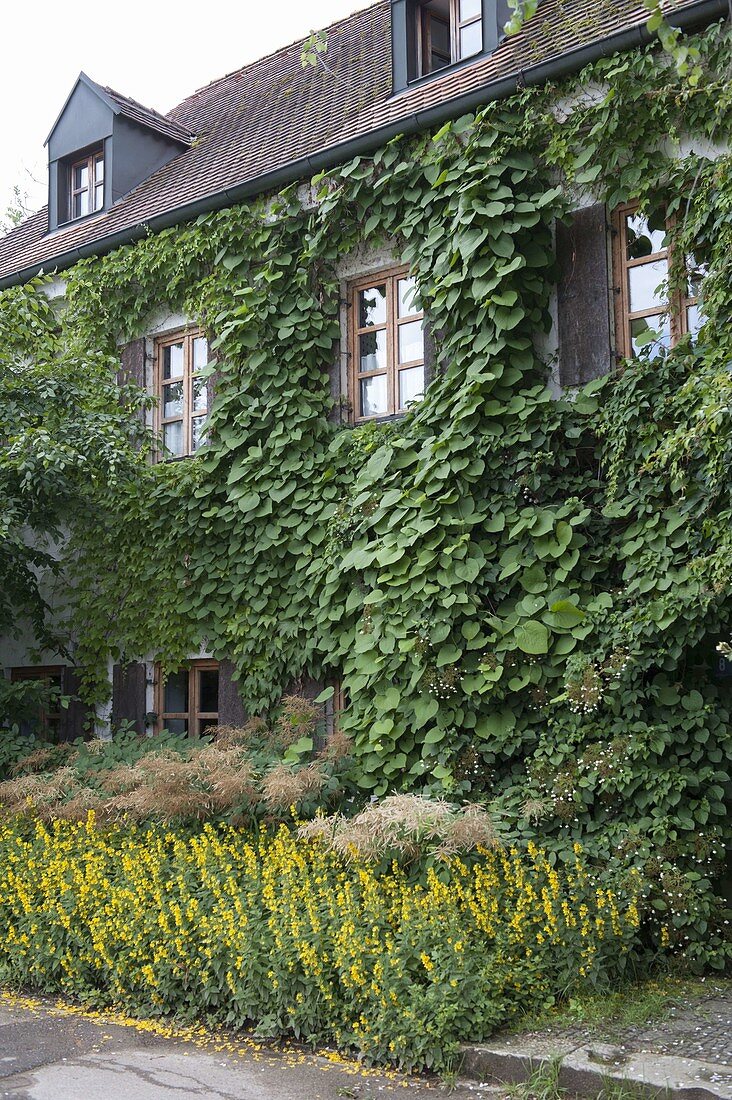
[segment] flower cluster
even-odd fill
[[[446,1066],[462,1040],[486,1038],[497,1026],[583,982],[613,981],[635,943],[640,920],[640,875],[617,885],[593,880],[579,846],[561,864],[531,843],[525,849],[493,847],[468,860],[455,857],[436,869],[427,862],[417,877],[398,864],[375,864],[356,854],[345,857],[316,841],[306,844],[287,828],[256,835],[222,825],[183,829],[154,824],[99,829],[92,812],[84,822],[5,821],[0,828],[0,980],[47,993],[60,992],[100,1007],[115,1007],[150,1017],[167,1015],[243,1027],[258,1021],[260,1034],[334,1043],[371,1061],[440,1068]]]

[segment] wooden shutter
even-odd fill
[[[89,736],[92,731],[93,719],[93,711],[78,698],[80,682],[75,670],[70,667],[66,667],[62,670],[61,679],[61,691],[63,695],[70,696],[71,700],[67,709],[61,709],[59,721],[59,741],[72,741],[76,739]]]
[[[146,731],[145,721],[146,707],[146,669],[144,663],[132,663],[125,665],[115,664],[113,670],[112,725],[114,729],[124,720],[133,722],[136,734],[143,735]]]
[[[126,384],[134,384],[144,389],[147,385],[145,339],[137,339],[123,346],[120,351],[120,368],[117,374],[117,382],[120,387]],[[139,409],[137,416],[144,426],[145,423],[145,409]]]
[[[610,318],[610,283],[608,257],[608,229],[604,204],[596,204],[574,212],[571,225],[556,224],[556,251],[559,270],[558,292],[559,380],[563,387],[579,386],[608,373],[612,366]]]
[[[119,384],[126,384],[133,383],[143,388],[146,386],[146,370],[145,339],[137,339],[123,346],[120,351],[120,369],[117,376]]]
[[[218,713],[218,724],[241,727],[249,720],[246,712],[239,692],[237,683],[232,679],[235,668],[231,661],[223,660],[219,664]]]

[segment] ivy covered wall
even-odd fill
[[[720,960],[726,951],[723,913],[711,894],[710,876],[719,876],[727,826],[730,693],[712,676],[716,642],[730,638],[730,493],[732,157],[688,154],[687,136],[724,149],[730,132],[729,34],[716,26],[698,38],[704,78],[691,87],[663,54],[648,50],[599,62],[562,86],[532,89],[418,138],[402,139],[316,179],[318,202],[304,208],[295,189],[200,219],[78,266],[69,273],[65,312],[41,315],[60,347],[69,335],[90,354],[114,356],[117,339],[144,337],[151,316],[164,306],[199,320],[210,334],[217,361],[211,444],[194,461],[136,466],[134,476],[98,490],[95,520],[73,525],[68,551],[66,591],[89,695],[104,693],[108,653],[130,661],[150,653],[173,668],[202,644],[237,665],[242,695],[251,713],[271,706],[298,675],[339,676],[351,700],[342,724],[355,737],[358,784],[372,794],[403,787],[491,800],[512,830],[541,834],[547,843],[582,834],[605,857],[642,865],[654,883],[654,903],[683,945],[695,924],[698,954]],[[550,326],[549,302],[556,276],[553,227],[587,193],[609,207],[633,199],[675,215],[675,246],[710,266],[702,297],[706,323],[695,345],[687,337],[662,359],[640,358],[584,389],[555,401],[546,385],[551,366],[536,351]],[[416,274],[423,305],[439,338],[439,369],[422,403],[400,421],[351,429],[334,423],[327,375],[340,341],[338,263],[362,242],[374,248],[394,239]],[[31,286],[2,294],[0,327],[34,304],[43,289]]]

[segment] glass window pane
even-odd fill
[[[104,201],[104,189],[103,184],[100,184],[95,187],[94,194],[94,209],[97,210],[102,209]]]
[[[448,23],[433,16],[430,22],[431,45],[434,54],[437,54],[443,62],[450,57],[450,29]]]
[[[182,416],[183,412],[183,382],[177,382],[175,383],[163,386],[163,414],[164,418]]]
[[[174,455],[183,455],[183,421],[175,421],[163,426],[163,441],[166,449]]]
[[[657,315],[639,319],[631,320],[631,341],[634,356],[638,354],[644,349],[650,350],[650,357],[654,358],[658,356],[663,348],[668,349],[671,343],[670,322],[668,315]],[[651,340],[647,339],[649,331],[657,335]]]
[[[73,218],[84,216],[89,213],[89,191],[83,191],[74,196],[73,205]]]
[[[193,370],[198,371],[202,369],[207,365],[208,359],[208,347],[206,337],[196,337],[193,341]]]
[[[382,285],[361,291],[359,295],[359,328],[382,324],[386,322],[386,287]]]
[[[212,714],[218,714],[218,696],[219,674],[218,669],[203,669],[198,672],[199,682],[199,713]]]
[[[648,218],[644,215],[636,213],[626,217],[627,235],[627,259],[634,259],[641,258],[662,251],[665,246],[665,227],[658,227],[652,228]]]
[[[195,418],[191,420],[191,447],[194,452],[201,446],[205,444],[208,440],[206,428],[206,416]]]
[[[459,36],[460,43],[459,47],[460,51],[460,58],[466,58],[481,52],[482,48],[482,25],[479,20],[460,29]]]
[[[102,182],[104,178],[104,160],[103,156],[96,156],[94,164],[95,178],[96,182]]]
[[[482,0],[460,0],[460,21],[464,22],[471,19],[479,17],[481,14]]]
[[[388,411],[387,396],[387,380],[384,374],[367,379],[361,379],[360,384],[360,401],[361,417],[386,415]]]
[[[188,693],[189,675],[187,670],[180,670],[170,674],[165,684],[164,691],[164,713],[186,713],[188,709]]]
[[[369,333],[363,334],[359,337],[360,345],[360,361],[359,372],[386,369],[387,363],[386,349],[387,343],[387,330],[381,329]]]
[[[73,190],[79,190],[83,188],[88,188],[89,184],[89,178],[88,163],[74,166],[74,171]]]
[[[667,261],[663,259],[628,269],[628,275],[630,294],[630,308],[632,312],[648,309],[665,305],[665,297],[659,290],[659,286],[667,278]]]
[[[188,731],[188,721],[185,719],[167,719],[163,718],[162,723],[163,727],[173,734],[186,734]]]
[[[184,365],[183,342],[166,346],[163,350],[163,378],[182,377],[184,372]]]
[[[400,318],[406,317],[421,311],[416,299],[417,291],[416,282],[414,278],[399,279],[398,285],[399,297],[399,304],[398,309]]]
[[[192,389],[193,411],[198,412],[206,411],[208,406],[207,402],[208,394],[207,383],[205,379],[197,378],[192,378]]]
[[[695,336],[706,321],[706,318],[698,305],[694,304],[687,308],[687,328],[688,332]]]
[[[399,326],[399,362],[404,363],[421,360],[424,354],[422,320],[412,321]]]
[[[402,409],[407,407],[410,403],[421,400],[424,394],[424,367],[420,366],[404,370],[399,372],[399,407]]]

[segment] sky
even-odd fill
[[[37,210],[46,203],[46,151],[43,145],[80,71],[97,81],[164,113],[201,86],[369,4],[369,0],[281,0],[238,0],[200,0],[196,4],[186,0],[120,0],[115,4],[66,4],[53,0],[34,0],[30,3],[8,4],[2,15],[3,60],[0,69],[0,221],[11,200],[15,184],[28,194],[28,209]]]

